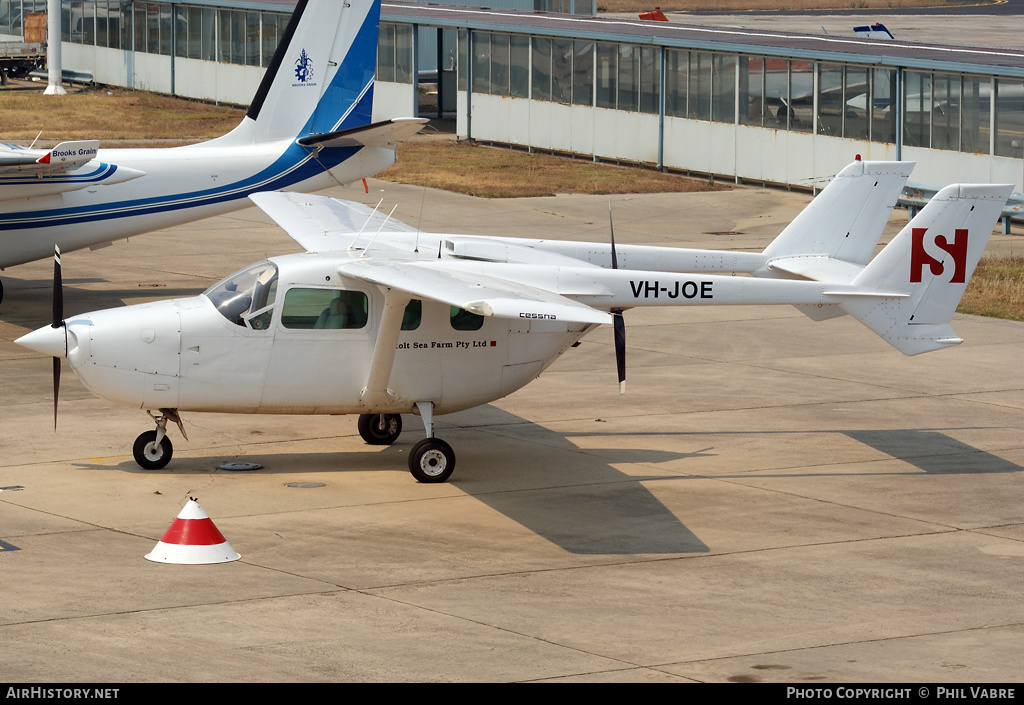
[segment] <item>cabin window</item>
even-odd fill
[[[272,262],[265,261],[231,275],[203,293],[213,303],[219,313],[236,325],[243,326],[248,322],[250,327],[257,330],[268,328],[276,293],[278,280],[278,269]]]
[[[461,331],[475,331],[480,329],[483,324],[483,317],[455,306],[450,306],[450,319],[452,328]]]
[[[401,331],[412,331],[418,329],[422,318],[422,300],[414,299],[408,303],[404,312],[401,327]]]
[[[289,329],[321,329],[332,330],[365,328],[368,318],[368,298],[362,291],[343,290],[292,288],[286,292],[281,317],[282,326]]]

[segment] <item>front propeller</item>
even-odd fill
[[[53,287],[52,318],[51,329],[62,328],[64,341],[64,357],[66,357],[68,348],[66,323],[64,322],[61,266],[59,246],[55,244]],[[57,424],[57,413],[61,368],[60,357],[55,355],[52,360],[54,399],[54,427],[56,432]]]
[[[614,315],[613,322],[614,344],[617,366],[620,395],[624,394],[625,382],[625,330],[623,314],[623,308],[613,308],[610,312]],[[609,215],[612,269],[618,269],[617,255],[615,246],[611,204],[609,199]]]

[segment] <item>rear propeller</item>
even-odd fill
[[[64,320],[63,309],[62,283],[60,253],[59,246],[55,244],[53,288],[52,319],[51,328],[64,328],[65,350],[65,358],[67,354],[67,328]],[[60,372],[61,368],[60,357],[54,355],[53,360],[54,415],[54,427],[56,432],[57,422],[57,410],[60,381]]]
[[[613,315],[614,346],[616,358],[620,395],[624,394],[625,382],[625,330],[623,314],[623,308],[614,308],[610,311]],[[609,199],[609,215],[612,269],[618,269],[617,255],[615,246],[611,204]]]

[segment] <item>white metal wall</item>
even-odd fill
[[[68,68],[91,67],[95,81],[103,84],[176,95],[182,97],[218,102],[246,105],[250,103],[265,73],[265,68],[238,65],[130,51],[63,42],[62,47],[63,65]]]

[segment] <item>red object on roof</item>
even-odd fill
[[[667,17],[661,11],[659,6],[653,11],[639,14],[639,18],[643,20],[660,21],[668,22]]]

